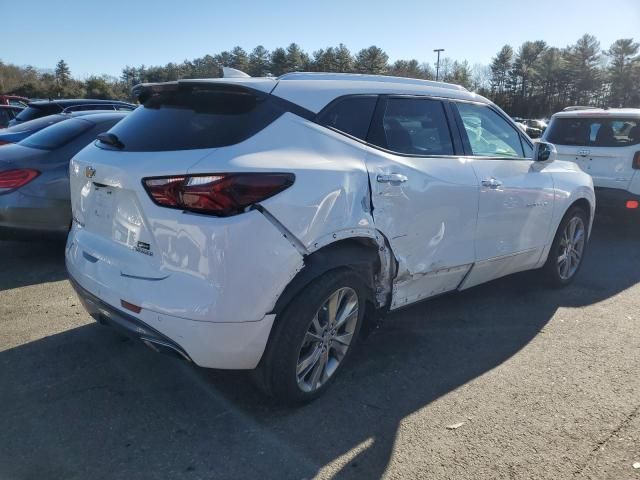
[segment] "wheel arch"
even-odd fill
[[[380,259],[378,253],[379,246],[373,239],[366,237],[353,237],[336,241],[321,248],[304,257],[304,266],[289,283],[279,297],[270,313],[277,314],[282,312],[293,299],[299,293],[316,278],[332,270],[343,268],[349,268],[359,272],[374,294],[375,292],[374,276],[380,269]]]

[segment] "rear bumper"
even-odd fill
[[[67,235],[70,226],[71,218],[70,202],[66,200],[59,200],[22,194],[19,190],[11,193],[0,195],[0,232],[1,238],[21,238],[37,236],[40,234]]]
[[[636,208],[627,208],[627,202],[634,201],[640,203],[640,195],[634,194],[626,190],[611,188],[596,187],[595,189],[597,205],[597,210],[607,212],[625,212],[629,214],[635,214],[640,215],[640,207]]]
[[[114,308],[104,302],[84,288],[70,276],[70,282],[77,294],[82,304],[87,311],[98,323],[109,326],[128,336],[141,340],[145,344],[155,350],[176,354],[185,360],[192,361],[190,357],[182,347],[169,338],[138,319]]]
[[[90,279],[75,271],[67,259],[67,268],[70,280],[84,307],[97,322],[114,328],[125,334],[138,339],[154,350],[173,353],[202,367],[233,370],[252,369],[257,366],[264,352],[275,317],[273,314],[265,315],[261,320],[246,322],[213,322],[192,320],[151,311],[143,308],[139,314],[125,313],[99,297],[114,298],[115,292],[100,290],[99,294],[90,291],[91,286],[95,286]]]

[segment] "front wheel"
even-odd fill
[[[356,344],[365,309],[365,300],[368,290],[360,275],[353,271],[346,269],[326,273],[307,286],[285,309],[278,317],[268,345],[260,365],[254,374],[260,388],[280,402],[287,403],[303,403],[315,399],[328,387],[344,364]]]
[[[586,212],[582,208],[576,207],[572,207],[567,213],[561,222],[555,237],[546,263],[544,267],[544,271],[548,280],[555,286],[565,286],[572,282],[582,265],[583,260],[587,245],[588,219]]]

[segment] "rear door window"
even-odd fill
[[[640,143],[640,121],[631,119],[617,118],[580,117],[574,118],[561,117],[553,119],[546,138],[549,142],[561,145],[580,146],[613,147],[623,147]]]
[[[42,117],[48,115],[61,112],[62,110],[60,107],[54,104],[50,104],[52,105],[40,106],[38,107],[30,106],[26,108],[19,113],[16,118],[20,121],[26,121],[31,120]]]
[[[46,150],[53,150],[63,146],[71,141],[94,126],[95,125],[91,122],[77,118],[70,118],[45,128],[21,141],[19,144],[28,147]]]
[[[454,151],[451,135],[442,102],[437,100],[412,97],[390,97],[386,101],[382,118],[374,123],[370,140],[374,144],[388,150],[402,154],[426,156],[437,155],[453,155]]]
[[[266,95],[243,88],[223,86],[180,85],[169,90],[162,90],[155,93],[129,115],[110,130],[124,146],[121,150],[130,151],[165,151],[212,148],[221,147],[235,144],[245,140],[264,128],[284,112]]]
[[[377,100],[377,96],[363,95],[344,97],[334,102],[325,109],[318,117],[318,122],[323,125],[330,127],[362,140],[366,139],[370,124]]]

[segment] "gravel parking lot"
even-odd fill
[[[349,478],[526,479],[640,479],[632,464],[640,461],[640,261],[640,230],[599,220],[595,228],[587,259],[575,285],[563,290],[545,289],[531,273],[512,276],[460,294],[446,296],[396,313],[355,351],[351,364],[325,396],[309,406],[292,410],[274,407],[258,396],[242,373],[203,370],[152,352],[135,341],[126,341],[91,320],[80,305],[65,277],[62,243],[0,243],[0,479],[171,478]]]

